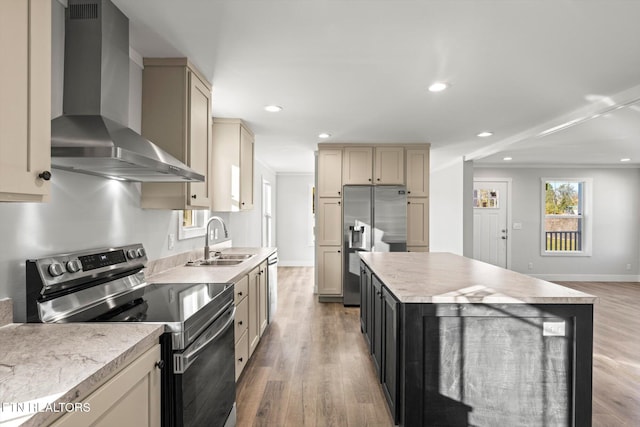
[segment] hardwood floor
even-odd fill
[[[392,422],[365,344],[360,331],[358,308],[347,308],[335,303],[318,303],[313,293],[313,268],[294,268],[280,267],[278,312],[275,321],[270,325],[240,379],[237,391],[238,413],[237,426],[393,426]],[[594,330],[593,427],[640,427],[640,283],[584,282],[557,282],[563,285],[596,295],[600,298],[595,307]]]
[[[640,283],[600,282],[555,282],[600,297],[594,308],[594,346],[593,369],[593,427],[640,427]]]
[[[278,272],[278,310],[275,321],[268,327],[259,345],[240,378],[237,390],[237,423],[238,427],[249,426],[393,426],[392,422],[360,329],[358,308],[347,308],[337,303],[318,303],[313,291],[313,268],[279,267]]]

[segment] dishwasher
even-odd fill
[[[277,252],[275,252],[269,256],[267,261],[268,267],[267,285],[268,289],[268,323],[272,322],[275,316],[277,309],[277,267],[278,259]]]

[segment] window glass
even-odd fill
[[[557,253],[580,252],[584,251],[585,235],[585,181],[581,180],[555,179],[544,179],[543,184],[544,203],[543,224],[543,253]]]

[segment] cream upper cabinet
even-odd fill
[[[50,146],[51,110],[51,0],[1,0],[0,5],[0,50],[4,58],[0,73],[0,201],[15,201],[38,202],[46,201],[50,190],[48,181],[51,176]]]
[[[425,197],[429,196],[429,148],[411,148],[406,150],[406,181],[407,193],[409,197]]]
[[[407,247],[412,246],[429,246],[429,211],[428,198],[414,198],[412,197],[407,199]]]
[[[316,222],[316,239],[318,245],[342,245],[342,207],[340,198],[319,198],[318,202]]]
[[[340,246],[318,246],[316,253],[316,264],[318,271],[318,294],[322,296],[342,296],[342,255]]]
[[[124,368],[86,398],[83,402],[91,409],[85,412],[81,411],[67,413],[53,423],[51,427],[78,427],[91,426],[100,427],[123,426],[157,427],[161,422],[161,372],[157,365],[161,358],[160,345],[156,345]]]
[[[404,147],[392,146],[376,146],[374,149],[375,154],[374,169],[374,183],[377,184],[401,185],[405,183],[404,170],[405,158]]]
[[[345,147],[343,153],[343,164],[342,173],[343,171],[342,181],[343,185],[358,185],[373,184],[373,148],[369,146],[364,146],[362,147]]]
[[[212,198],[211,209],[220,212],[226,212],[253,209],[254,157],[254,135],[245,123],[241,119],[213,118],[213,157],[211,165],[211,188]]]
[[[186,58],[144,58],[142,105],[142,135],[205,177],[205,182],[177,183],[143,183],[141,207],[146,208],[173,209],[210,209],[209,165],[211,157],[211,85]]]
[[[342,149],[326,149],[320,148],[318,152],[318,170],[317,174],[318,182],[318,190],[317,188],[318,197],[340,197],[342,190]]]

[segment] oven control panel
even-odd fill
[[[108,274],[118,269],[125,269],[142,268],[147,261],[146,252],[141,243],[127,246],[97,249],[51,256],[35,260],[28,260],[26,263],[36,267],[44,287],[69,281],[75,281],[82,280],[85,276],[88,280],[102,274]]]

